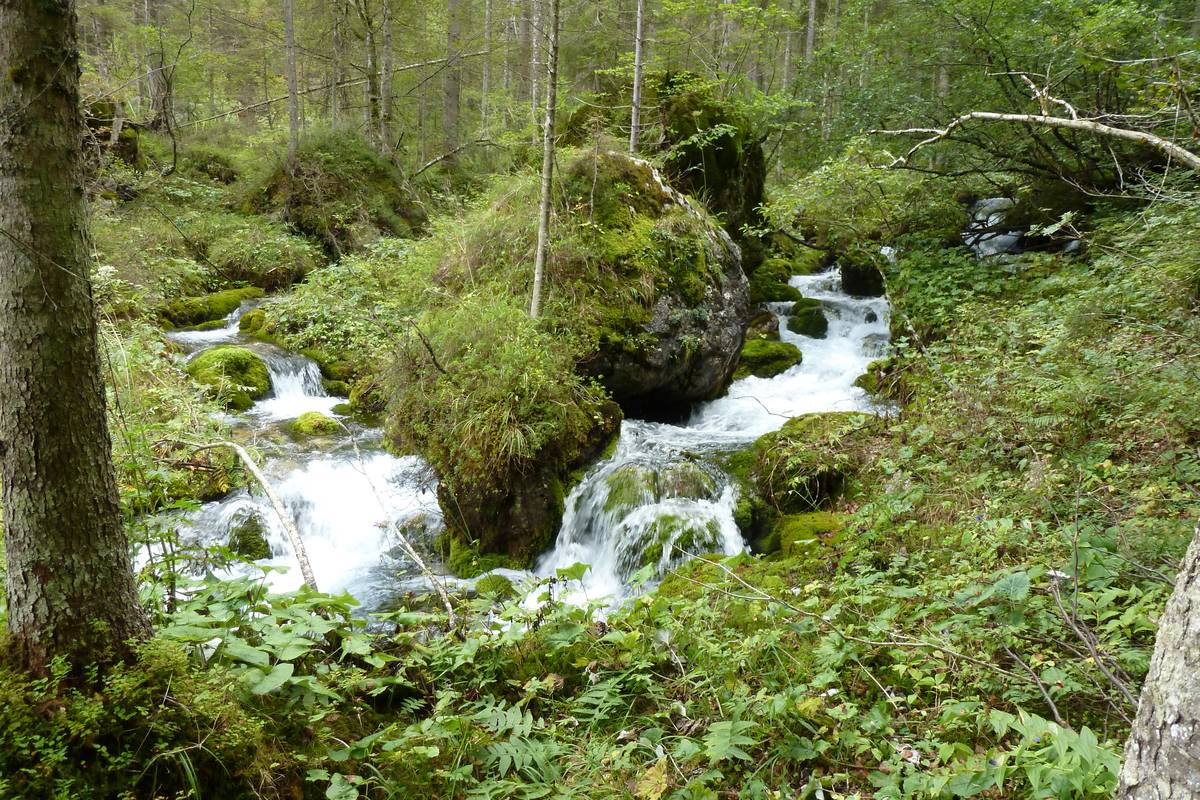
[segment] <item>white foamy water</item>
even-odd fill
[[[818,340],[786,331],[787,304],[774,304],[772,310],[779,315],[781,340],[797,345],[805,356],[802,363],[771,379],[751,377],[733,383],[725,397],[698,406],[684,426],[631,420],[623,422],[620,443],[613,458],[593,468],[567,499],[563,524],[554,549],[541,558],[536,573],[548,577],[579,562],[592,566],[581,581],[569,585],[568,598],[617,602],[631,594],[630,580],[645,565],[652,567],[652,581],[691,556],[717,552],[732,556],[745,547],[733,518],[738,493],[726,477],[708,463],[702,467],[715,478],[715,488],[673,478],[683,464],[694,463],[696,455],[745,446],[794,417],[813,412],[877,410],[867,394],[853,384],[870,362],[882,356],[888,343],[890,314],[886,298],[853,298],[842,292],[838,271],[795,277],[790,281],[805,297],[820,300],[829,325],[827,336]],[[631,487],[642,496],[628,503]]]
[[[257,301],[246,301],[237,309],[224,318],[224,326],[215,330],[201,331],[172,331],[167,333],[167,337],[172,340],[185,345],[204,348],[210,347],[216,344],[231,342],[239,339],[239,328],[242,317],[257,305]]]
[[[390,593],[395,578],[411,572],[414,567],[398,548],[397,527],[407,530],[411,538],[423,539],[437,531],[441,520],[436,498],[436,487],[419,457],[398,458],[374,449],[359,454],[345,445],[335,452],[276,459],[268,463],[268,477],[299,531],[319,588],[328,593],[347,591],[369,605]],[[288,568],[286,572],[270,574],[267,579],[273,591],[292,591],[304,583],[291,544],[271,503],[256,486],[254,490],[242,490],[218,502],[207,504],[193,516],[185,531],[204,545],[227,544],[232,530],[249,517],[257,517],[271,546],[272,557],[258,563]]]
[[[316,412],[331,414],[334,407],[345,402],[345,399],[328,395],[324,387],[319,366],[305,356],[285,352],[272,348],[255,348],[264,359],[267,364],[271,380],[271,394],[254,405],[249,412],[254,417],[267,421],[283,421],[295,419],[305,413]]]

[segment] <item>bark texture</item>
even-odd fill
[[[530,315],[535,318],[539,317],[542,300],[545,265],[549,254],[550,226],[553,174],[555,150],[555,116],[557,109],[557,73],[559,46],[560,0],[550,0],[550,26],[545,117],[543,124],[543,158],[538,237]]]
[[[1192,800],[1200,797],[1200,534],[1199,530],[1186,555],[1172,595],[1161,618],[1152,661],[1141,695],[1138,715],[1125,748],[1125,761],[1117,794],[1118,800]]]
[[[149,627],[138,601],[113,473],[97,344],[96,320],[87,268],[88,253],[81,153],[83,133],[78,91],[79,65],[74,4],[68,0],[0,0],[0,210],[0,444],[0,469],[7,564],[8,626],[18,652],[33,671],[44,671],[49,659],[62,654],[78,662],[126,654],[126,640],[148,634]]]

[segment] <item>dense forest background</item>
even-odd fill
[[[0,479],[4,490],[6,629],[0,673],[0,798],[704,798],[1195,798],[1200,695],[1195,676],[1200,543],[1194,543],[1200,484],[1200,4],[1192,0],[324,0],[85,0],[0,5],[0,233]],[[697,409],[812,363],[846,307],[876,326],[850,409],[779,415],[747,440],[664,447],[630,465],[619,460],[661,423],[684,426]],[[321,504],[333,519],[385,539],[386,589],[367,598],[331,592],[324,575],[364,538],[303,543]],[[586,566],[547,561],[590,496],[600,532],[622,532],[612,571],[625,602],[587,597]],[[317,453],[343,459],[370,486],[355,496],[329,475],[282,487]],[[722,508],[729,525],[664,513],[627,535],[639,509],[675,501]],[[427,505],[399,519],[368,510],[398,474]],[[249,496],[262,512],[194,532],[226,502]],[[306,413],[269,414],[286,375]]]

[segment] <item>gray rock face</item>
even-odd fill
[[[742,270],[740,250],[725,231],[712,223],[683,196],[667,188],[673,200],[704,221],[704,246],[706,263],[720,267],[709,270],[710,280],[699,302],[690,302],[670,291],[661,292],[654,305],[651,320],[637,333],[646,344],[637,348],[604,343],[581,367],[603,383],[628,416],[653,419],[671,419],[685,414],[692,403],[716,397],[727,387],[736,368],[744,336],[744,324],[749,312],[749,285]]]

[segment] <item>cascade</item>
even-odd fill
[[[745,547],[733,516],[738,494],[735,485],[712,463],[721,452],[744,447],[800,414],[830,411],[879,411],[869,396],[853,384],[871,361],[883,355],[889,336],[889,306],[886,298],[854,298],[842,292],[838,271],[795,277],[789,282],[806,297],[819,300],[830,326],[826,337],[818,339],[791,333],[785,325],[790,303],[773,304],[770,309],[780,317],[780,338],[801,348],[804,362],[771,379],[749,377],[733,383],[725,397],[699,405],[684,425],[625,420],[617,450],[610,459],[593,467],[567,498],[564,519],[555,547],[540,560],[536,573],[548,577],[579,562],[591,565],[584,578],[569,585],[568,599],[621,601],[634,590],[630,580],[637,576],[653,582],[690,556],[711,553],[736,554]]]

